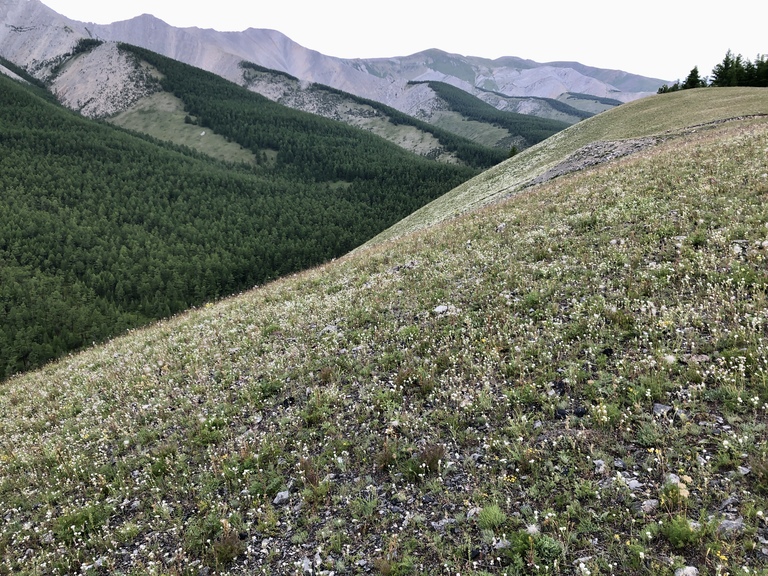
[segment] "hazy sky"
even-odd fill
[[[516,56],[542,62],[566,59],[595,67],[616,69],[666,80],[683,78],[697,65],[702,76],[710,74],[713,67],[722,60],[728,49],[753,61],[759,53],[768,53],[768,3],[760,0],[731,0],[717,3],[670,0],[648,0],[631,4],[610,0],[562,0],[519,2],[508,0],[473,0],[452,4],[430,0],[390,0],[376,4],[347,0],[293,0],[251,2],[244,0],[183,1],[179,0],[132,0],[128,3],[99,0],[42,0],[45,4],[69,18],[87,22],[108,23],[149,13],[174,26],[240,31],[250,27],[276,29],[305,47],[330,55],[344,58],[405,56],[432,47],[459,54],[485,57]]]

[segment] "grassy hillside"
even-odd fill
[[[564,162],[580,149],[595,142],[608,142],[655,136],[661,141],[674,137],[687,130],[737,117],[768,114],[768,92],[758,88],[703,89],[693,90],[642,99],[607,111],[558,133],[501,164],[486,171],[417,211],[373,239],[369,244],[378,243],[437,223],[461,213],[493,202],[522,190],[535,178]]]
[[[368,133],[307,114],[289,110],[209,74],[197,78],[188,66],[177,69],[208,91],[200,92],[193,87],[178,90],[216,123],[225,118],[218,137],[206,126],[187,125],[190,137],[207,139],[206,152],[234,158],[225,148],[238,150],[243,160],[256,158],[258,162],[236,165],[215,161],[190,149],[172,146],[83,118],[37,96],[40,88],[20,84],[0,75],[0,365],[0,379],[131,328],[343,254],[422,205],[477,173],[472,169],[427,161]],[[179,106],[179,100],[167,95],[161,105]],[[156,111],[149,107],[146,115],[156,119]]]
[[[494,574],[671,574],[688,565],[705,574],[755,574],[768,570],[763,542],[767,539],[768,297],[768,119],[751,117],[688,133],[627,158],[554,180],[479,211],[147,328],[3,384],[0,396],[0,573],[209,574]],[[632,132],[631,107],[615,111],[616,129],[582,127],[603,134]]]
[[[183,102],[168,92],[159,92],[141,100],[134,106],[106,121],[126,129],[146,134],[155,138],[191,148],[219,160],[234,163],[244,163],[257,164],[258,160],[254,154],[211,130],[206,130],[185,121],[186,115]]]

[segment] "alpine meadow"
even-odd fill
[[[195,127],[216,132],[256,155],[255,164],[228,164],[180,147],[78,117],[0,75],[2,327],[17,326],[18,336],[2,341],[6,374],[46,360],[53,354],[21,347],[46,317],[69,331],[56,336],[78,347],[165,314],[173,316],[9,378],[0,387],[0,574],[247,575],[373,574],[748,575],[768,572],[768,93],[764,88],[706,88],[649,96],[586,119],[488,169],[423,160],[373,136],[303,114],[288,117],[259,100],[269,132],[249,131],[236,103],[247,96],[233,85],[219,93],[220,109],[191,90],[213,81],[198,71],[175,72],[169,63],[157,83],[181,100]],[[293,123],[297,136],[277,131]]]

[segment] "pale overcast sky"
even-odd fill
[[[446,1],[392,0],[375,4],[346,0],[294,0],[251,2],[240,0],[185,1],[177,0],[133,0],[124,3],[105,0],[42,0],[45,5],[74,20],[109,24],[148,12],[174,26],[210,28],[225,31],[239,31],[250,27],[276,29],[301,45],[331,56],[347,58],[404,56],[433,47],[459,54],[490,58],[516,56],[541,62],[567,60],[597,67],[615,69],[667,80],[683,79],[695,65],[705,77],[729,50],[751,60],[768,51],[768,2],[753,0],[730,0],[724,3],[665,0],[648,0],[631,4],[605,0],[560,0],[523,2],[480,0],[455,3],[453,9]]]

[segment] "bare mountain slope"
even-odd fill
[[[107,116],[124,110],[148,91],[141,86],[142,71],[121,58],[114,48],[101,47],[71,62],[76,43],[84,38],[120,42],[137,45],[217,74],[289,106],[335,118],[401,141],[405,146],[433,154],[434,146],[420,135],[387,134],[389,128],[369,119],[357,105],[320,98],[312,90],[312,84],[321,84],[377,102],[486,145],[506,147],[516,144],[517,134],[501,133],[485,123],[480,130],[445,112],[445,102],[428,86],[412,82],[439,81],[455,86],[502,110],[574,123],[586,116],[651,93],[663,82],[613,70],[602,70],[571,62],[543,64],[510,56],[494,60],[450,54],[434,49],[399,58],[347,60],[328,56],[304,47],[277,31],[250,28],[241,32],[226,32],[197,28],[175,28],[148,14],[107,25],[76,22],[54,12],[37,0],[0,0],[0,15],[4,23],[0,32],[0,54],[48,82],[64,104],[91,116]],[[299,81],[293,84],[252,81],[241,66],[244,61],[292,75]]]
[[[100,118],[114,115],[126,109],[157,90],[156,84],[151,81],[151,73],[121,51],[115,43],[105,43],[65,62],[52,80],[52,90],[60,102],[69,108],[78,111],[85,116],[93,118]]]
[[[60,15],[37,0],[0,0],[0,55],[24,67],[35,76],[40,77],[45,75],[58,58],[71,51],[80,38],[88,37],[89,33],[84,25]]]
[[[434,49],[403,57],[383,59],[349,60],[327,56],[301,46],[277,31],[251,28],[241,32],[221,32],[210,29],[173,27],[148,14],[107,25],[87,24],[71,20],[54,12],[37,0],[1,0],[0,13],[5,24],[0,33],[0,53],[14,61],[28,67],[40,66],[65,53],[83,36],[134,44],[216,73],[239,83],[242,78],[239,62],[245,60],[273,69],[286,72],[304,81],[325,84],[350,93],[383,102],[407,113],[411,113],[407,84],[411,80],[437,80],[453,84],[472,92],[493,90],[509,96],[557,98],[568,93],[584,93],[628,102],[656,89],[662,80],[645,78],[619,71],[603,70],[569,62],[543,64],[512,57],[494,60],[450,54]]]
[[[400,58],[347,60],[328,56],[301,46],[277,31],[251,28],[242,32],[220,32],[209,29],[172,27],[147,14],[127,21],[92,27],[93,33],[100,38],[128,42],[217,73],[237,82],[241,78],[236,65],[244,59],[266,67],[286,72],[305,81],[325,84],[364,97],[380,101],[409,114],[413,114],[412,103],[407,86],[409,81],[437,80],[458,86],[474,94],[484,90],[496,90],[509,96],[557,98],[572,92],[630,101],[655,90],[664,81],[645,78],[619,71],[602,70],[574,63],[541,64],[511,57],[494,60],[450,54],[435,49]]]

